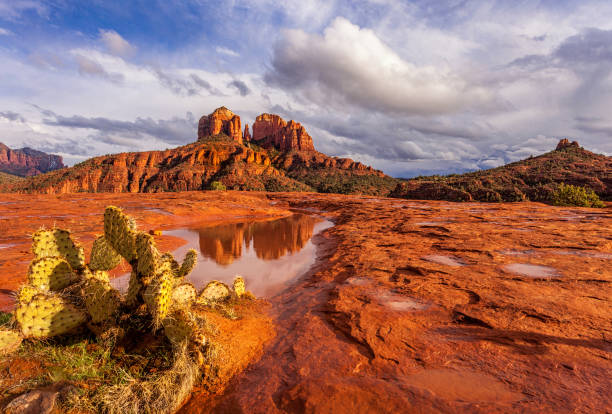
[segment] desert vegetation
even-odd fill
[[[605,205],[594,191],[588,188],[561,183],[552,195],[552,204],[559,206],[570,206],[587,207],[600,208],[605,207]]]
[[[19,380],[0,374],[0,399],[6,400],[21,392],[47,385],[62,383],[70,385],[61,402],[65,408],[85,412],[129,413],[166,413],[175,411],[199,382],[204,389],[220,389],[235,372],[245,366],[258,344],[250,344],[245,354],[241,349],[247,341],[236,342],[241,330],[255,326],[265,339],[268,325],[257,308],[258,301],[246,290],[244,280],[238,276],[231,287],[217,281],[210,281],[199,293],[185,278],[195,266],[197,256],[195,250],[189,250],[181,264],[169,253],[161,253],[157,248],[153,236],[137,229],[135,222],[118,208],[111,206],[106,208],[104,216],[104,234],[95,239],[87,264],[84,250],[65,229],[41,229],[32,236],[32,252],[35,256],[29,267],[26,284],[17,292],[15,312],[0,314],[0,364],[9,372],[27,361],[37,366]],[[126,262],[131,270],[127,292],[123,294],[111,285],[108,272]]]

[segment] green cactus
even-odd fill
[[[41,229],[36,232],[32,237],[33,241],[32,247],[32,251],[37,258],[52,257],[63,257],[70,265],[74,269],[78,270],[83,268],[85,264],[85,257],[83,248],[74,243],[68,230],[56,229],[49,230]]]
[[[120,294],[116,289],[112,288],[108,280],[102,278],[90,277],[85,280],[83,291],[84,300],[87,311],[90,316],[93,323],[99,323],[111,321],[116,317],[120,303]]]
[[[132,219],[124,214],[120,209],[114,206],[109,206],[105,209],[104,218],[104,232],[105,240],[111,245],[113,249],[121,255],[126,261],[130,262],[136,258],[136,238],[135,225]]]
[[[173,306],[178,307],[188,307],[194,302],[196,298],[197,292],[195,288],[192,284],[188,283],[184,283],[177,286],[173,289],[172,296],[172,302]]]
[[[143,295],[143,298],[153,319],[153,325],[154,331],[158,329],[162,321],[168,313],[171,304],[172,282],[172,273],[164,272],[155,277],[146,288]]]
[[[233,284],[233,290],[235,294],[238,298],[242,297],[246,293],[246,289],[244,279],[240,276],[238,276],[234,279]]]
[[[138,303],[139,295],[143,288],[142,284],[138,277],[137,273],[132,272],[130,276],[127,293],[126,292],[125,303],[128,307],[135,307]]]
[[[176,261],[171,253],[165,253],[161,255],[158,261],[158,267],[157,272],[171,272],[174,276],[178,277],[179,267],[180,267],[177,261]]]
[[[104,236],[99,236],[94,242],[92,248],[90,258],[89,268],[93,270],[100,270],[107,271],[113,269],[121,263],[122,257],[106,240]]]
[[[142,276],[151,276],[155,275],[160,271],[160,267],[162,263],[160,254],[155,245],[154,237],[144,232],[139,232],[136,237],[136,245],[138,258],[137,269],[138,274]]]
[[[28,271],[28,282],[32,285],[44,290],[58,291],[76,282],[80,278],[73,270],[69,262],[60,257],[53,257],[47,256],[32,261]]]
[[[195,249],[190,249],[186,254],[182,264],[178,272],[178,277],[184,277],[188,275],[195,267],[197,263],[197,253]]]
[[[197,325],[194,317],[187,311],[179,309],[174,311],[162,320],[165,335],[173,345],[177,346],[185,341],[191,340],[194,336],[197,330]]]
[[[12,353],[18,349],[23,339],[22,335],[18,332],[13,330],[4,329],[0,329],[0,356],[8,355]]]
[[[229,298],[231,294],[229,287],[225,284],[221,282],[213,280],[206,285],[200,292],[196,300],[198,303],[207,304],[215,302],[223,301]]]
[[[22,334],[28,338],[45,338],[65,334],[70,332],[84,323],[87,319],[86,314],[76,308],[58,295],[53,293],[42,293],[34,296],[27,302],[20,302],[15,311],[15,317],[21,329]]]

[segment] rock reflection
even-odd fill
[[[228,224],[198,229],[200,251],[203,256],[209,258],[222,265],[229,265],[243,255],[243,249],[248,249],[252,246],[257,258],[264,260],[274,260],[301,250],[312,236],[315,225],[319,220],[310,216],[298,214],[282,219],[264,222],[252,222]]]

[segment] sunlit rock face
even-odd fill
[[[260,145],[267,147],[273,147],[282,151],[314,151],[314,145],[312,139],[301,124],[292,120],[287,123],[278,115],[264,113],[258,116],[253,126],[253,133],[252,140]]]
[[[242,144],[243,140],[240,117],[225,107],[218,108],[212,113],[201,118],[198,125],[198,140],[204,139],[210,136],[214,136],[221,133],[225,134],[238,143]]]
[[[258,258],[265,260],[272,260],[300,251],[312,236],[317,219],[309,216],[296,215],[281,220],[258,222],[229,224],[199,229],[199,245],[202,255],[213,260],[217,263],[223,265],[229,265],[242,256],[244,249],[248,249],[252,246]]]

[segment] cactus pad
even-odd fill
[[[5,329],[0,329],[0,356],[6,355],[10,354],[18,349],[23,339],[22,335],[16,331]]]
[[[84,267],[85,263],[85,257],[83,248],[75,244],[70,235],[70,231],[59,229],[54,229],[50,230],[40,229],[32,236],[33,242],[32,247],[32,251],[37,258],[52,257],[63,257],[70,265],[73,269],[80,269]]]
[[[105,209],[104,218],[104,236],[106,241],[111,245],[114,250],[126,259],[129,263],[136,257],[135,236],[135,225],[132,219],[125,215],[119,208],[113,206],[109,206]]]
[[[137,271],[140,275],[145,276],[155,275],[159,270],[159,266],[161,263],[159,250],[157,250],[153,236],[140,231],[136,237],[136,244],[138,259]]]
[[[17,303],[25,303],[30,302],[31,299],[36,295],[43,292],[42,290],[35,286],[27,284],[21,287],[17,295]]]
[[[178,272],[177,277],[184,277],[188,275],[193,269],[197,263],[197,253],[195,249],[190,249],[186,254],[183,262]]]
[[[179,265],[177,261],[176,261],[171,253],[164,253],[159,260],[159,265],[157,271],[160,272],[171,272],[174,276],[178,276],[179,269]]]
[[[189,312],[182,310],[176,310],[163,319],[164,333],[173,345],[178,345],[185,341],[190,340],[195,334],[197,329],[197,325],[193,317]]]
[[[195,288],[192,284],[188,283],[184,283],[179,285],[175,287],[172,293],[172,299],[173,305],[180,307],[183,306],[189,306],[195,301],[197,293]]]
[[[21,329],[22,334],[26,337],[37,338],[45,338],[64,334],[68,333],[84,323],[88,317],[85,314],[56,294],[36,294],[28,303],[19,303],[15,311],[15,317]]]
[[[143,298],[152,317],[154,329],[157,329],[168,313],[172,298],[171,299],[172,287],[172,275],[169,273],[161,273],[153,279],[144,291]]]
[[[234,279],[233,284],[233,289],[236,296],[240,298],[241,297],[245,294],[246,290],[244,279],[240,276],[238,276]]]
[[[228,299],[231,295],[229,287],[225,284],[221,282],[213,280],[206,285],[204,289],[202,289],[197,298],[197,302],[206,304],[208,303],[222,301]]]
[[[94,241],[91,253],[89,267],[93,270],[102,270],[107,271],[112,269],[121,264],[122,256],[114,250],[112,246],[107,242],[104,236],[100,236]]]
[[[42,257],[31,262],[28,272],[28,282],[32,285],[44,290],[58,291],[70,285],[78,280],[78,276],[76,275],[68,261],[58,257]]]
[[[138,303],[138,298],[140,293],[143,288],[143,286],[139,279],[137,274],[133,271],[130,276],[127,293],[126,292],[125,302],[128,307],[135,307]]]
[[[98,323],[111,320],[116,316],[120,303],[120,294],[116,289],[112,288],[108,280],[101,279],[95,277],[91,277],[86,280],[83,292],[85,305],[93,323]]]

